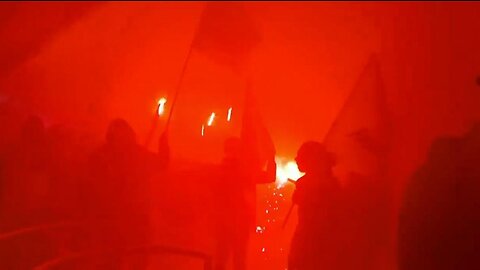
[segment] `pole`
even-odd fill
[[[157,128],[159,117],[160,116],[156,115],[155,116],[153,119],[153,121],[150,129],[147,135],[147,137],[145,143],[145,148],[148,148],[150,144],[152,138],[155,133],[155,132]]]
[[[179,93],[183,82],[188,65],[190,61],[195,41],[197,37],[200,23],[198,23],[194,33],[194,35],[182,67],[179,79],[175,88],[175,93],[173,98],[172,103],[162,136],[166,136],[167,133],[170,126],[171,120],[175,106],[177,102]],[[158,117],[156,117],[149,132],[146,140],[145,145],[148,148],[152,138],[157,126],[156,122]],[[203,17],[203,11],[200,19],[201,21]]]
[[[287,224],[292,213],[293,209],[295,205],[295,204],[292,200],[292,203],[286,216],[284,221],[282,225],[282,229],[285,229],[286,225]],[[287,181],[292,183],[295,184],[296,184],[296,181],[293,180],[289,178],[288,177]]]
[[[184,79],[188,64],[190,60],[194,45],[195,42],[198,36],[198,32],[205,13],[206,5],[209,3],[206,3],[200,16],[200,19],[196,27],[192,41],[183,65],[179,80],[176,86],[175,90],[175,94],[173,98],[171,109],[170,109],[166,124],[164,133],[168,131],[175,106],[177,102],[179,93],[182,85],[183,79]]]
[[[180,90],[183,80],[185,76],[186,70],[191,57],[191,53],[193,48],[193,41],[191,46],[190,44],[190,47],[183,65],[179,80],[175,89],[175,94],[173,99],[172,104],[165,126],[163,133],[164,134],[166,134],[169,128],[173,112],[176,102],[178,99],[178,94]],[[157,124],[159,116],[156,114],[153,121],[151,128],[148,133],[147,138],[145,143],[145,147],[148,148],[155,132],[157,127]]]
[[[292,205],[290,207],[288,212],[282,225],[282,229],[285,229],[286,225],[288,222],[292,212],[295,205],[293,202]]]
[[[193,43],[195,39],[195,36],[191,44],[185,60],[182,69],[179,80],[176,86],[175,91],[175,92],[172,103],[167,120],[165,127],[166,132],[169,128],[174,109],[178,99],[178,95],[180,91],[182,85],[183,79],[184,79],[188,64],[190,60],[193,49]],[[195,35],[196,37],[196,32]]]
[[[170,125],[171,119],[176,102],[178,99],[178,94],[180,90],[183,80],[185,76],[186,70],[191,57],[191,53],[193,48],[193,40],[190,46],[189,50],[185,59],[183,65],[179,80],[175,89],[175,94],[172,102],[172,106],[169,112],[169,113],[165,126],[163,133],[164,134],[166,134],[168,130]],[[156,130],[159,116],[156,114],[153,121],[151,128],[149,131],[145,144],[145,147],[148,148],[151,142],[153,136]]]

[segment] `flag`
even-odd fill
[[[344,269],[387,269],[391,268],[393,228],[392,218],[393,208],[393,186],[387,175],[391,131],[389,114],[377,56],[371,56],[369,61],[326,136],[324,141],[327,149],[335,154],[337,163],[334,172],[344,186],[344,227],[344,254],[351,259],[345,262]]]
[[[390,120],[384,91],[382,81],[378,59],[373,55],[369,60],[354,88],[348,97],[324,140],[326,147],[335,154],[338,163],[336,170],[339,175],[341,175],[342,181],[347,181],[346,174],[351,173],[364,176],[372,180],[377,179],[385,173],[386,166],[385,162],[389,151],[390,135]]]
[[[263,183],[274,182],[276,169],[275,162],[275,149],[274,144],[257,108],[251,87],[249,86],[246,91],[245,98],[245,103],[242,122],[242,127],[240,136],[243,144],[247,169],[252,175],[254,183]]]
[[[40,53],[44,46],[56,38],[60,34],[92,11],[105,3],[95,2],[48,2],[38,3],[17,1],[19,2],[3,2],[0,11],[0,40],[3,40],[3,45],[0,49],[0,76],[4,76],[25,62]]]
[[[241,70],[247,63],[250,54],[253,48],[260,42],[261,38],[260,34],[241,2],[225,2],[220,1],[216,2],[208,2],[201,16],[198,28],[192,44],[193,48],[199,52],[204,54],[217,63],[228,66],[236,71]]]

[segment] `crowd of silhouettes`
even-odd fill
[[[159,140],[159,154],[151,152],[137,143],[136,134],[129,124],[123,119],[115,119],[110,123],[103,143],[96,148],[93,140],[89,140],[63,125],[55,125],[48,128],[39,116],[31,116],[24,123],[17,137],[2,144],[0,160],[0,232],[5,233],[24,228],[34,229],[39,226],[69,222],[83,228],[67,238],[59,233],[44,232],[11,239],[2,239],[0,257],[0,269],[30,269],[48,258],[52,258],[63,250],[111,250],[110,260],[92,261],[94,269],[120,269],[121,260],[117,258],[121,255],[120,247],[146,245],[149,241],[151,234],[150,214],[152,205],[149,184],[152,178],[167,168],[169,152],[165,134]],[[134,269],[146,269],[147,262],[145,258],[140,258]]]
[[[480,124],[476,123],[464,136],[439,138],[433,142],[426,161],[414,174],[407,186],[401,202],[398,230],[398,269],[403,270],[436,269],[479,269],[480,229]],[[376,257],[371,251],[379,239],[378,235],[387,230],[378,226],[384,223],[375,211],[369,214],[362,205],[372,198],[354,198],[346,187],[341,188],[332,171],[335,165],[335,159],[320,142],[306,142],[299,149],[296,160],[299,170],[306,174],[297,181],[292,200],[298,207],[298,223],[292,240],[288,269],[376,269]],[[355,218],[352,214],[355,207],[366,211],[361,218]],[[360,240],[370,238],[370,243],[362,250]],[[351,255],[350,247],[356,247],[353,251],[360,256]],[[356,202],[356,206],[352,207],[352,202]],[[371,193],[370,197],[379,195]]]
[[[425,162],[415,173],[406,188],[399,218],[399,270],[416,269],[435,270],[452,269],[480,269],[480,263],[478,259],[480,247],[480,124],[479,122],[462,137],[444,137],[436,139],[433,143]]]
[[[152,183],[164,176],[170,162],[167,132],[159,138],[158,151],[154,153],[139,144],[134,129],[124,119],[114,119],[109,125],[102,143],[97,143],[64,125],[46,126],[40,117],[32,116],[25,120],[17,136],[2,140],[0,156],[0,233],[60,222],[71,222],[82,228],[70,236],[49,232],[13,239],[0,239],[0,269],[30,269],[35,265],[69,251],[82,250],[108,250],[107,259],[93,259],[78,269],[122,269],[124,247],[140,247],[153,243],[151,214],[154,210]],[[480,238],[480,123],[462,137],[440,138],[434,141],[425,162],[416,172],[407,186],[400,211],[398,231],[398,265],[400,270],[435,269],[479,269],[478,257]],[[348,198],[349,194],[334,175],[335,158],[321,142],[307,141],[299,148],[296,159],[299,170],[305,173],[297,182],[291,202],[298,207],[298,223],[291,241],[288,270],[328,269],[352,269],[352,262],[358,265],[359,269],[368,268],[354,257],[349,261],[350,247],[360,247],[350,242],[369,238],[360,220],[352,217],[351,202],[356,198]],[[255,184],[272,181],[275,169],[273,160],[268,172],[260,177],[248,170],[245,146],[240,138],[228,138],[224,144],[224,156],[211,180],[214,230],[214,269],[229,269],[228,262],[232,260],[233,270],[246,270],[250,234],[255,231]],[[133,263],[133,269],[148,269],[149,256],[139,256]],[[358,254],[368,256],[366,251],[358,249]],[[350,232],[360,232],[363,236],[355,236]]]

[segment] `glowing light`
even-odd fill
[[[282,187],[290,180],[297,180],[304,175],[298,170],[296,163],[292,160],[277,156],[275,159],[277,166],[277,178],[275,184],[269,185],[268,188],[268,194],[265,198],[264,209],[263,209],[260,222],[263,223],[263,227],[257,226],[256,231],[256,236],[261,237],[264,243],[270,243],[271,238],[279,237],[275,229],[271,230],[270,228],[277,227],[278,223],[285,218],[283,211],[285,200],[286,195],[282,193],[286,190]],[[266,260],[271,260],[270,255],[278,255],[285,252],[283,248],[274,244],[270,244],[268,245],[260,246],[257,252]],[[269,248],[268,252],[265,251]],[[278,252],[280,254],[274,254]]]
[[[201,130],[201,136],[203,137],[205,134],[205,125],[202,125]]]
[[[304,174],[299,171],[297,165],[295,161],[287,161],[284,159],[277,157],[276,158],[277,168],[276,172],[277,178],[276,180],[277,188],[280,188],[284,186],[288,181],[288,179],[294,180],[296,181],[297,180],[304,175]]]
[[[231,106],[228,110],[227,121],[230,122],[231,120],[232,111],[232,107]]]
[[[213,111],[210,116],[208,121],[207,126],[212,126],[213,122],[215,118],[215,114]]]
[[[165,110],[165,104],[167,101],[167,99],[163,97],[160,100],[159,98],[158,104],[158,108],[157,112],[159,116],[164,114]]]

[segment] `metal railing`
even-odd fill
[[[172,254],[203,260],[203,270],[213,270],[212,257],[209,255],[202,252],[177,247],[152,244],[154,245],[149,245],[125,248],[120,249],[122,256],[128,256],[138,254]],[[34,267],[34,270],[48,270],[76,260],[88,259],[92,257],[112,255],[112,251],[119,251],[119,249],[110,249],[108,250],[94,250],[75,252],[70,253],[56,258],[50,259]],[[24,237],[25,235],[37,233],[46,232],[50,230],[79,227],[82,224],[71,222],[57,222],[59,223],[44,224],[22,228],[7,232],[0,233],[0,242],[9,240],[13,240],[18,237]]]
[[[59,222],[55,223],[52,223],[36,225],[17,229],[7,232],[0,233],[0,242],[15,238],[20,236],[24,236],[30,234],[46,231],[56,229],[75,227],[81,226],[79,225],[81,224],[74,222]]]
[[[169,246],[157,245],[148,245],[146,246],[136,247],[123,249],[120,253],[121,253],[123,258],[124,257],[136,254],[171,254],[184,256],[203,260],[203,270],[213,270],[212,258],[211,256],[202,252]],[[35,267],[34,270],[49,270],[58,267],[76,260],[80,260],[92,258],[94,257],[110,255],[112,251],[118,252],[120,250],[116,249],[114,250],[101,250],[81,252],[77,252],[73,253],[49,260]]]

